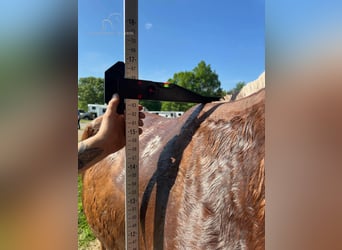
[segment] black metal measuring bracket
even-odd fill
[[[214,101],[218,101],[221,97],[208,97],[197,94],[189,90],[172,83],[165,83],[134,79],[128,79],[124,78],[125,72],[125,64],[119,61],[115,64],[105,71],[105,102],[108,103],[111,99],[113,94],[116,93],[120,95],[120,103],[118,107],[118,113],[123,114],[124,110],[124,99],[154,100],[163,101],[185,102],[192,103],[206,103]]]

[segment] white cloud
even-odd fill
[[[148,22],[146,23],[145,24],[145,29],[147,30],[151,29],[153,25],[151,25],[153,24]]]

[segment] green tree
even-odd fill
[[[196,93],[207,96],[224,96],[226,93],[222,90],[220,86],[221,84],[215,71],[212,70],[210,64],[207,65],[203,60],[191,71],[180,72],[174,74],[173,78],[169,79],[168,81],[176,84],[185,88],[193,91]],[[167,110],[184,111],[196,104],[188,103],[164,102],[162,104],[162,110]]]
[[[185,88],[193,91],[199,93],[198,89],[196,89],[194,72],[186,71],[185,72],[181,72],[177,73],[174,74],[173,78],[172,78],[167,81],[176,84]],[[194,105],[193,103],[188,103],[172,102],[168,102],[164,101],[166,102],[162,102],[161,110],[168,111],[184,111],[188,109]]]
[[[87,105],[90,103],[104,104],[104,79],[102,78],[90,77],[86,77],[84,78],[80,78],[78,84],[78,107],[81,109],[86,110],[88,109]]]
[[[194,76],[195,78],[194,83],[196,87],[195,87],[194,91],[197,93],[204,95],[211,96],[215,96],[219,90],[221,90],[220,86],[221,84],[215,71],[212,71],[210,64],[206,65],[205,61],[201,61],[193,70]]]
[[[141,100],[140,103],[140,104],[146,108],[148,109],[146,110],[153,111],[160,111],[161,109],[161,105],[162,105],[160,101],[145,100]]]

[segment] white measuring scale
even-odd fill
[[[139,123],[138,125],[139,117],[138,99],[125,99],[126,143],[126,165],[125,194],[125,246],[126,250],[139,250]],[[124,29],[125,71],[125,78],[132,79],[138,79],[138,0],[124,0]]]

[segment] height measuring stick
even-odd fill
[[[138,96],[137,99],[125,99],[126,133],[126,168],[125,191],[125,244],[126,250],[138,250],[139,242],[139,126],[138,121],[139,121]],[[132,79],[138,79],[138,0],[124,0],[124,26],[125,66],[125,78]]]

